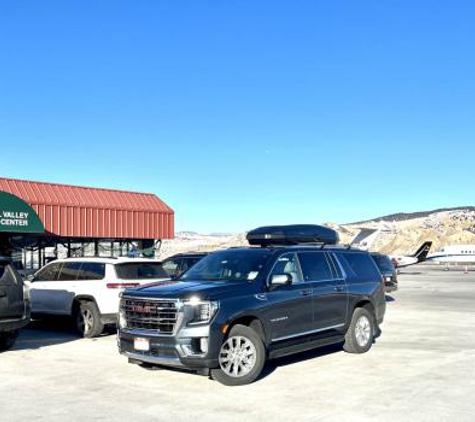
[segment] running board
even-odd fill
[[[329,345],[341,343],[344,341],[344,335],[340,334],[334,334],[330,335],[317,337],[313,336],[305,340],[301,339],[298,341],[294,340],[277,345],[270,346],[268,356],[269,359],[274,359],[291,355],[297,353],[303,352]]]

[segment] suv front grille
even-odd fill
[[[153,330],[165,334],[173,334],[178,317],[178,311],[175,300],[159,299],[124,298],[123,298],[121,302],[121,310],[125,317],[127,328],[132,329],[138,329]]]

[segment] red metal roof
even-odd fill
[[[38,214],[48,232],[57,236],[117,239],[170,239],[174,237],[174,211],[154,194],[138,193],[117,190],[28,181],[5,178],[0,178],[0,190],[11,193],[27,202]]]

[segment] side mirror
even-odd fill
[[[26,279],[27,281],[32,282],[33,282],[35,277],[34,278],[34,274],[31,274],[27,276]]]
[[[274,288],[280,286],[287,286],[292,284],[292,278],[290,274],[277,274],[272,276],[271,281],[271,288]]]

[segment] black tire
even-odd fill
[[[78,304],[75,309],[74,320],[76,328],[80,335],[85,338],[91,338],[99,336],[104,330],[104,325],[101,321],[101,315],[99,310],[95,302],[89,301],[83,301]]]
[[[375,326],[375,319],[373,314],[365,308],[356,308],[353,313],[350,325],[346,333],[343,348],[346,352],[351,353],[359,354],[367,352],[372,346],[374,340]]]
[[[236,325],[231,330],[221,347],[219,358],[219,368],[211,370],[211,376],[217,381],[226,386],[237,386],[249,384],[255,381],[261,373],[264,367],[266,359],[266,350],[263,341],[255,331],[248,326],[240,325]],[[236,360],[233,362],[229,362],[234,356]],[[233,353],[238,353],[238,355],[233,355]],[[237,375],[233,372],[237,370]]]
[[[19,334],[19,330],[13,330],[15,331],[0,332],[0,351],[4,351],[8,350],[12,348]]]

